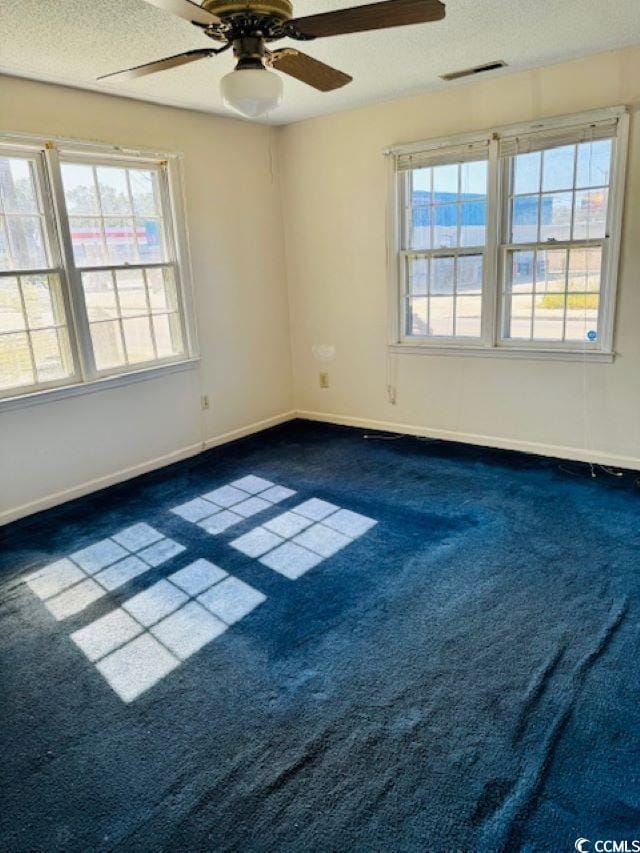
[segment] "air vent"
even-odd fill
[[[506,67],[507,63],[503,61],[496,61],[489,63],[463,70],[441,75],[441,80],[450,81],[469,76],[472,76],[501,68]]]

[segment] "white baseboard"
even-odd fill
[[[640,458],[619,455],[596,450],[588,452],[581,448],[548,444],[418,426],[404,423],[376,420],[351,416],[302,410],[296,411],[292,410],[207,439],[203,442],[178,449],[172,452],[85,482],[0,513],[0,526],[23,517],[58,505],[196,455],[207,449],[221,445],[261,431],[296,418],[379,431],[407,434],[494,448],[519,451],[549,457],[603,464],[608,466],[640,470]]]
[[[205,440],[203,449],[209,449],[241,438],[267,429],[294,419],[298,416],[296,410],[291,410],[228,432]]]
[[[289,411],[210,438],[201,443],[193,444],[129,467],[82,483],[64,490],[50,494],[26,504],[0,512],[0,525],[4,525],[23,517],[61,504],[174,463],[196,455],[207,449],[259,432],[290,420],[296,417],[296,411]]]
[[[618,455],[607,452],[567,446],[545,444],[536,442],[432,428],[402,423],[376,420],[336,414],[299,410],[296,415],[302,419],[355,427],[372,430],[405,434],[494,448],[517,451],[549,457],[602,464],[607,466],[640,470],[640,458]]]

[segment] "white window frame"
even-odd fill
[[[38,192],[42,194],[46,238],[52,267],[45,272],[59,274],[65,307],[75,374],[59,380],[0,391],[0,412],[35,403],[94,391],[189,368],[199,362],[199,355],[193,303],[192,277],[185,209],[181,155],[174,153],[128,149],[106,144],[90,143],[56,137],[46,138],[24,134],[0,133],[0,154],[35,158],[38,175]],[[62,181],[61,164],[66,159],[96,165],[143,167],[151,164],[159,170],[167,256],[167,260],[159,263],[118,264],[95,267],[100,270],[172,267],[174,273],[184,350],[180,355],[100,371],[96,369],[82,284],[82,273],[92,271],[94,267],[77,267],[75,263]],[[19,270],[16,275],[25,275],[43,270]]]
[[[540,121],[498,127],[483,131],[395,146],[384,151],[388,159],[388,228],[387,243],[389,295],[389,321],[388,340],[390,351],[398,353],[444,355],[471,355],[496,357],[572,360],[614,361],[613,343],[629,127],[629,113],[627,107],[621,106]],[[606,233],[603,243],[602,283],[598,322],[600,334],[596,342],[554,342],[513,340],[502,337],[502,292],[508,246],[502,239],[507,226],[508,158],[500,156],[500,140],[534,134],[579,133],[600,122],[615,121],[617,125],[612,141],[612,164]],[[422,164],[464,161],[463,149],[486,144],[488,151],[487,224],[482,297],[482,330],[480,339],[448,338],[421,338],[405,334],[403,314],[406,286],[406,255],[416,254],[404,247],[406,178],[397,166],[401,158],[413,157]],[[562,248],[566,243],[549,243],[549,248]]]

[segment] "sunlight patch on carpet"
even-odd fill
[[[26,582],[33,593],[44,602],[50,613],[60,621],[78,613],[102,597],[152,568],[161,565],[186,550],[184,546],[165,536],[146,523],[138,523],[72,554],[68,557],[54,562],[27,577]]]
[[[171,511],[186,521],[197,524],[210,535],[217,535],[245,519],[264,511],[296,494],[294,490],[274,483],[264,478],[251,474],[236,480],[172,508]]]

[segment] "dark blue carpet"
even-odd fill
[[[14,851],[331,851],[572,850],[575,839],[640,837],[640,515],[640,495],[631,477],[590,479],[565,473],[551,460],[406,438],[395,441],[365,441],[359,431],[297,422],[219,449],[6,527],[1,571],[2,733],[3,802],[0,812],[0,849]],[[129,704],[123,703],[68,635],[199,556],[206,557],[268,596],[264,603]],[[186,546],[188,550],[64,621],[56,621],[22,579],[35,570],[141,520]],[[312,496],[378,520],[367,533],[293,582],[229,547],[236,535]],[[168,509],[248,473],[297,489],[298,495],[218,536],[211,536]]]

